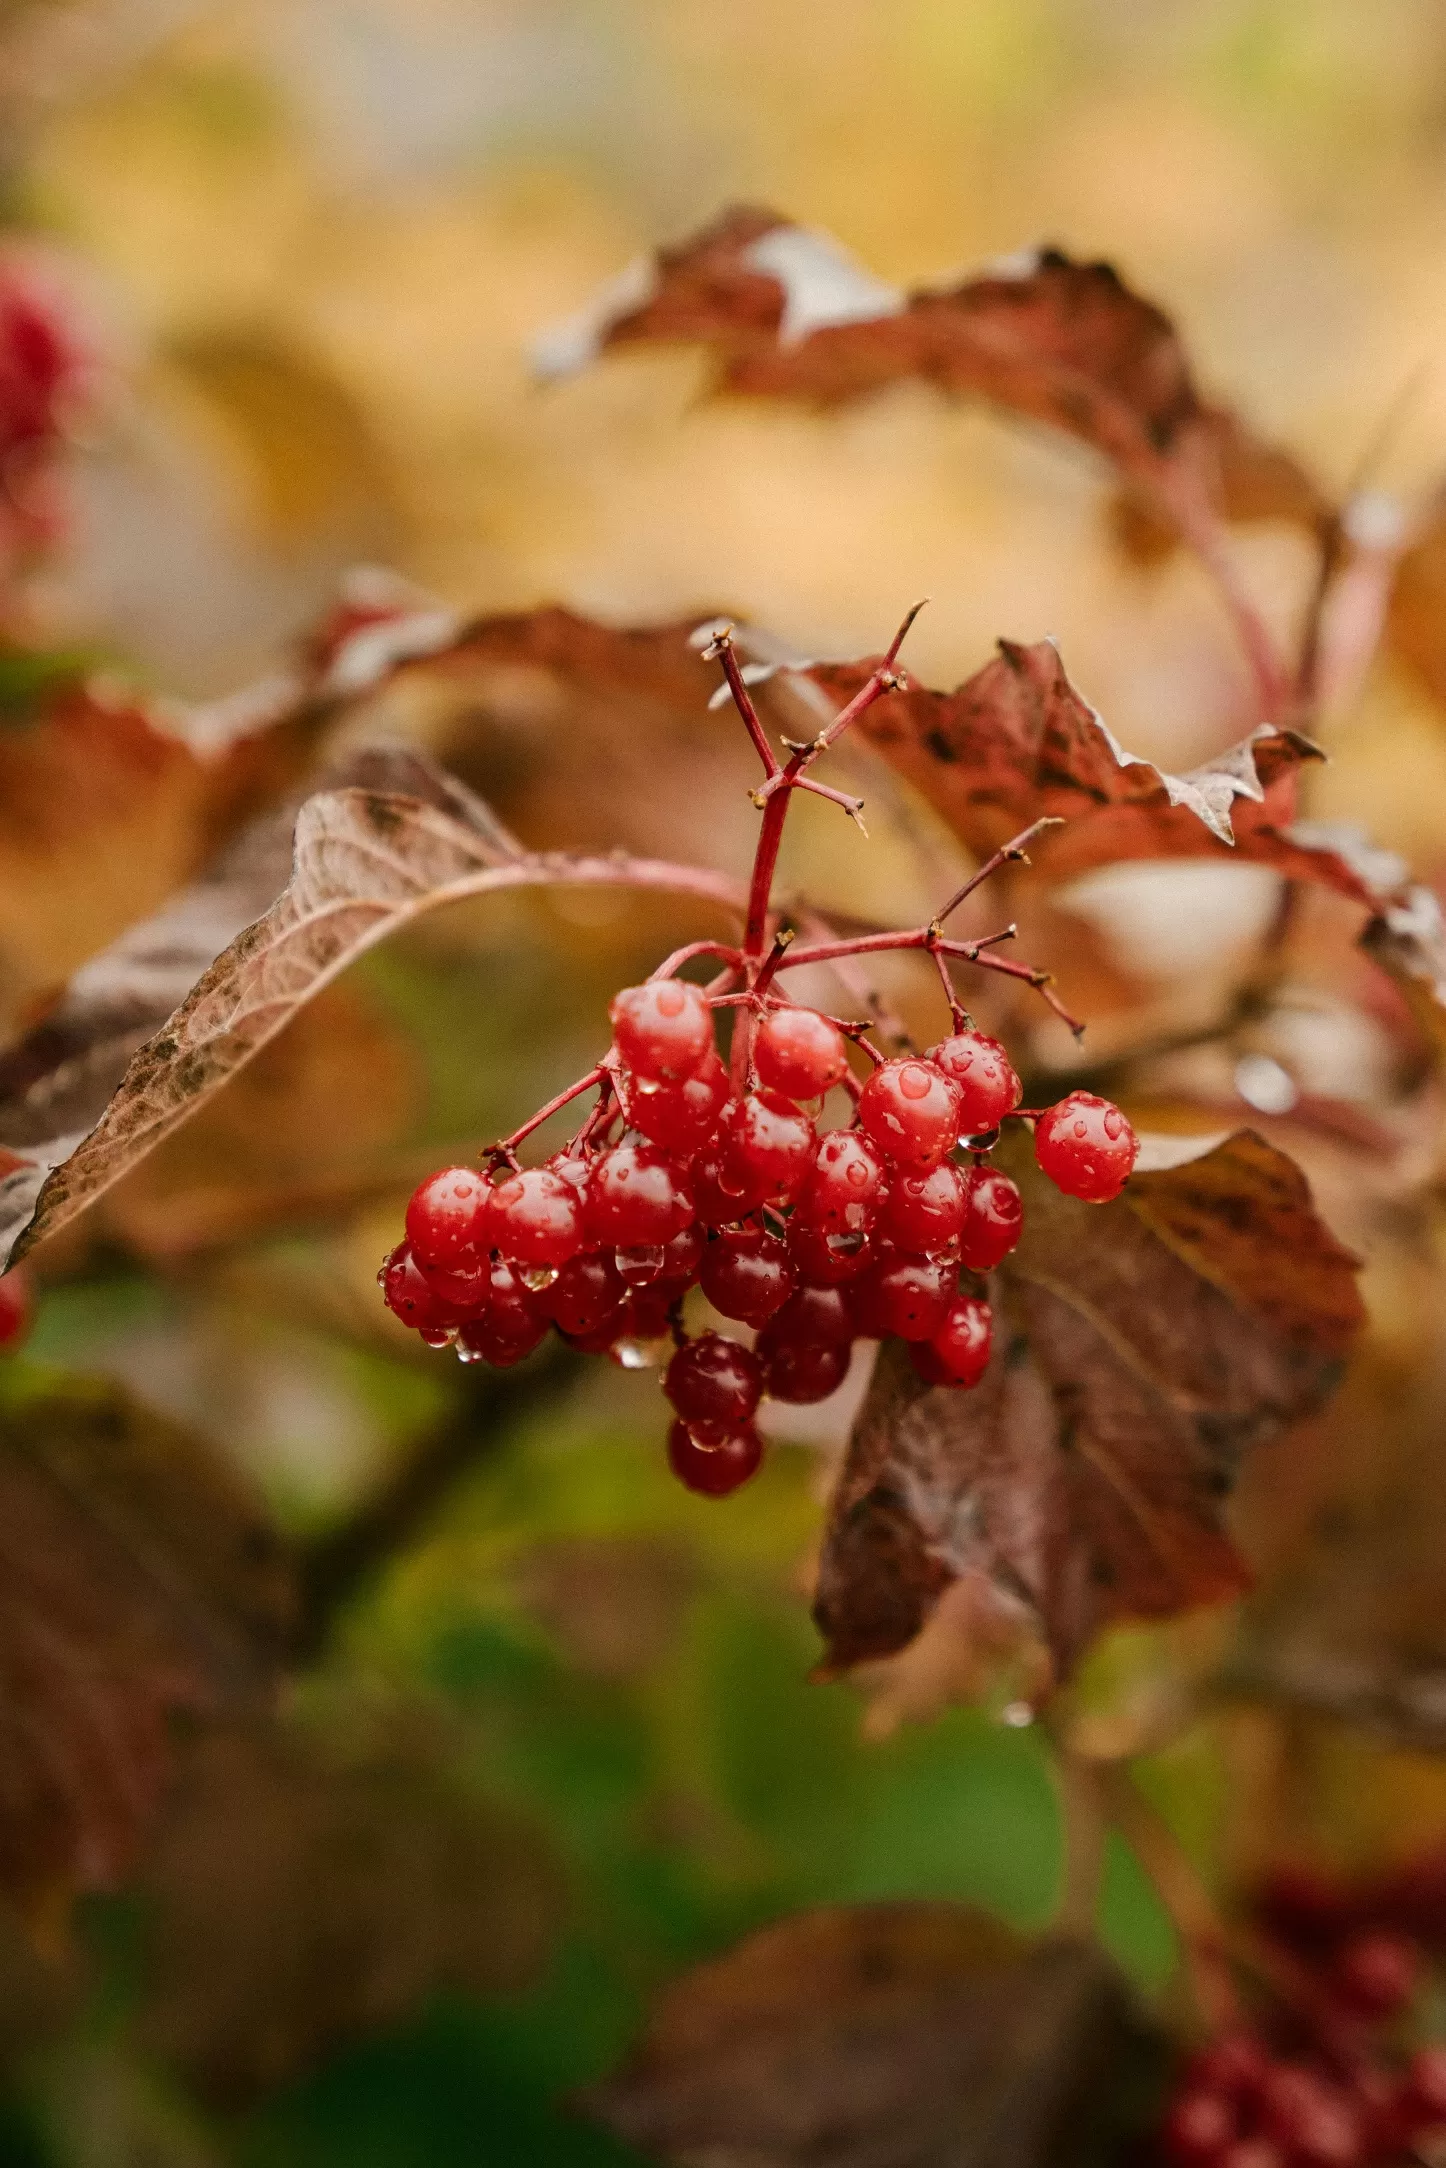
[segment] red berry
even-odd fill
[[[571,1336],[591,1336],[620,1308],[626,1290],[610,1253],[591,1251],[578,1254],[560,1268],[557,1277],[541,1298],[547,1313],[563,1332]]]
[[[535,1317],[516,1321],[489,1311],[464,1323],[457,1333],[458,1355],[464,1362],[483,1361],[497,1368],[511,1367],[531,1353],[543,1338],[547,1329],[546,1321]]]
[[[669,1430],[667,1449],[670,1468],[687,1489],[706,1497],[723,1497],[738,1489],[755,1473],[761,1462],[763,1447],[758,1433],[751,1425],[727,1436],[717,1445],[698,1444],[681,1419],[674,1421]]]
[[[877,1147],[857,1129],[837,1129],[824,1134],[797,1202],[796,1218],[823,1235],[866,1233],[873,1227],[887,1194],[887,1168]]]
[[[1217,2092],[1248,2106],[1258,2100],[1262,2086],[1272,2067],[1270,2057],[1261,2042],[1245,2031],[1220,2036],[1191,2057],[1187,2067],[1189,2083],[1193,2089]]]
[[[1172,2168],[1215,2168],[1225,2148],[1240,2134],[1234,2105],[1221,2094],[1207,2090],[1191,2090],[1181,2095],[1171,2107],[1161,2130],[1162,2149]]]
[[[859,1105],[860,1124],[885,1157],[898,1166],[926,1168],[945,1159],[960,1135],[958,1090],[951,1080],[930,1061],[910,1057],[889,1061],[874,1070],[862,1088]]]
[[[1216,2168],[1289,2168],[1286,2154],[1270,2139],[1258,2134],[1233,2141],[1216,2158]]]
[[[0,1351],[12,1350],[19,1346],[27,1334],[33,1316],[33,1305],[27,1273],[21,1268],[14,1268],[0,1279]]]
[[[762,1365],[749,1349],[710,1331],[680,1346],[670,1361],[664,1382],[664,1391],[683,1421],[722,1425],[729,1430],[739,1429],[753,1417],[762,1389]]]
[[[770,1012],[759,1027],[753,1045],[754,1065],[760,1084],[793,1100],[805,1100],[820,1097],[843,1079],[848,1069],[846,1041],[835,1025],[816,1011],[805,1008],[779,1008]]]
[[[1304,2064],[1280,2064],[1269,2074],[1262,2091],[1261,2112],[1264,2134],[1273,2138],[1301,2168],[1351,2168],[1362,2159],[1362,2137],[1359,2118],[1348,2095]]]
[[[488,1226],[492,1190],[480,1172],[473,1168],[455,1167],[438,1171],[420,1184],[411,1197],[406,1212],[406,1238],[420,1264],[452,1268],[475,1258],[492,1246]]]
[[[644,1345],[664,1340],[670,1333],[679,1296],[676,1287],[663,1284],[651,1284],[631,1290],[625,1299],[613,1345],[615,1356],[620,1347]],[[641,1366],[624,1355],[620,1358],[626,1367]]]
[[[790,1336],[780,1322],[783,1312],[759,1334],[756,1352],[764,1364],[765,1391],[775,1400],[796,1405],[817,1403],[829,1397],[839,1386],[848,1372],[851,1356],[851,1344],[817,1340],[805,1340]]]
[[[406,1242],[396,1247],[384,1261],[377,1275],[386,1306],[405,1325],[419,1331],[446,1331],[457,1319],[447,1314],[446,1307],[422,1275]]]
[[[979,1136],[995,1129],[1020,1102],[1022,1088],[1004,1046],[996,1039],[976,1031],[961,1032],[930,1049],[928,1057],[952,1079],[960,1095],[960,1134]]]
[[[922,1256],[887,1252],[876,1260],[850,1289],[849,1303],[857,1331],[867,1337],[882,1338],[892,1335],[910,1341],[930,1340],[943,1324],[956,1293],[957,1273],[943,1262]]]
[[[1106,1202],[1120,1193],[1134,1165],[1139,1141],[1123,1113],[1111,1101],[1077,1090],[1041,1115],[1035,1127],[1035,1153],[1040,1168],[1064,1193],[1088,1202]]]
[[[584,1221],[587,1238],[593,1245],[625,1249],[668,1242],[694,1219],[693,1199],[684,1170],[656,1147],[621,1144],[602,1154],[591,1170],[584,1205]]]
[[[543,1266],[560,1266],[579,1250],[582,1240],[582,1209],[578,1192],[564,1177],[541,1167],[526,1169],[503,1180],[492,1192],[489,1229],[492,1245],[513,1262]]]
[[[481,1314],[497,1332],[521,1339],[527,1339],[539,1322],[544,1328],[548,1319],[545,1297],[529,1288],[521,1271],[502,1258],[493,1258],[487,1273],[483,1308]]]
[[[836,1288],[805,1286],[799,1289],[769,1323],[767,1331],[775,1342],[848,1347],[855,1330],[846,1299]]]
[[[727,1071],[714,1049],[709,1049],[696,1073],[672,1082],[639,1079],[624,1071],[618,1079],[627,1121],[634,1128],[676,1157],[688,1159],[702,1149],[716,1133],[720,1115],[730,1096],[731,1087]]]
[[[960,1236],[960,1258],[967,1267],[983,1273],[992,1270],[1017,1246],[1022,1228],[1023,1208],[1019,1189],[1008,1176],[991,1167],[973,1166],[966,1179],[965,1211]]]
[[[1400,2104],[1414,2131],[1446,2126],[1446,2046],[1432,2045],[1417,2050],[1407,2067],[1406,2078]]]
[[[952,1164],[946,1163],[927,1170],[902,1171],[893,1179],[880,1220],[880,1233],[906,1250],[927,1255],[942,1251],[958,1238],[966,1218],[965,1178]]]
[[[456,1267],[418,1266],[422,1277],[439,1304],[458,1317],[480,1312],[488,1300],[491,1258],[486,1251],[465,1254],[463,1259]]]
[[[723,1316],[757,1327],[763,1325],[793,1293],[797,1278],[784,1243],[760,1228],[749,1227],[725,1232],[710,1244],[701,1264],[699,1280],[704,1295]]]
[[[657,1081],[682,1079],[696,1072],[714,1046],[712,1013],[701,990],[690,982],[663,978],[621,990],[609,1005],[614,1041],[626,1066],[638,1077]]]
[[[663,1244],[661,1268],[657,1276],[657,1284],[661,1287],[685,1291],[695,1283],[707,1246],[707,1231],[694,1220]]]
[[[747,1211],[768,1203],[787,1203],[802,1185],[813,1163],[817,1140],[813,1123],[793,1103],[774,1091],[759,1091],[729,1105],[720,1122],[721,1155],[718,1167],[723,1188],[736,1188]]]
[[[725,1179],[722,1147],[715,1139],[695,1158],[689,1170],[689,1176],[697,1219],[707,1228],[718,1228],[732,1225],[744,1217],[750,1208],[741,1189],[734,1186],[731,1177]]]
[[[1368,1931],[1352,1936],[1337,1953],[1330,1969],[1329,1984],[1336,1997],[1356,2014],[1366,2018],[1383,2018],[1396,2014],[1412,1999],[1420,1979],[1421,1963],[1418,1947],[1406,1937],[1386,1931]]]
[[[798,1277],[803,1284],[821,1287],[835,1287],[853,1279],[866,1269],[872,1257],[870,1238],[862,1233],[824,1233],[795,1214],[788,1225],[788,1245],[790,1257]]]
[[[911,1351],[916,1371],[931,1384],[970,1388],[978,1384],[987,1369],[992,1345],[992,1314],[989,1305],[976,1297],[960,1297],[951,1303],[942,1324],[923,1346],[916,1345]]]

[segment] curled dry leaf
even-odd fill
[[[278,1536],[244,1485],[198,1439],[111,1389],[76,1387],[12,1399],[0,1413],[0,1885],[32,1906],[69,1890],[111,1887],[128,1869],[159,1799],[168,1766],[167,1725],[172,1712],[246,1703],[264,1692],[289,1630],[293,1600],[292,1575]]]
[[[246,829],[201,878],[81,968],[52,1009],[31,1031],[0,1055],[0,1257],[25,1225],[48,1178],[67,1161],[102,1119],[137,1053],[179,1005],[229,942],[264,913],[288,880],[296,812],[295,803]],[[406,793],[471,835],[476,853],[504,861],[518,849],[478,799],[425,758],[404,748],[375,747],[358,753],[332,772],[331,784]],[[108,1164],[105,1187],[139,1154],[134,1152]]]
[[[274,904],[229,943],[162,1025],[131,1053],[142,1033],[129,1002],[132,970],[160,948],[159,991],[172,1000],[178,979],[188,979],[238,895],[252,891],[227,883],[219,900],[209,888],[196,890],[97,962],[77,996],[76,1036],[85,1045],[90,1001],[115,1004],[124,1019],[115,1043],[129,1058],[118,1081],[103,1085],[99,1064],[76,1121],[47,1120],[46,1101],[71,1089],[71,1071],[55,1059],[0,1117],[0,1142],[9,1145],[9,1168],[0,1197],[7,1199],[11,1261],[73,1218],[200,1106],[358,956],[417,915],[451,902],[516,887],[573,884],[634,887],[680,892],[736,913],[742,902],[733,885],[722,877],[651,860],[521,853],[476,800],[449,779],[434,779],[445,805],[371,788],[326,790],[304,802],[294,824],[291,880]]]
[[[141,1881],[150,1923],[135,2023],[139,2045],[176,2066],[210,2098],[234,2107],[302,2071],[345,2041],[399,2023],[429,1995],[448,1989],[481,1994],[518,1993],[534,1983],[550,1952],[563,1905],[558,1873],[530,1828],[469,1789],[441,1740],[410,1711],[387,1710],[386,1738],[340,1739],[318,1729],[260,1724],[206,1731],[184,1753]]]
[[[1108,263],[1077,263],[1056,248],[1024,251],[961,283],[903,294],[864,272],[834,241],[758,208],[739,206],[683,242],[631,267],[588,311],[540,339],[534,357],[544,376],[570,374],[607,348],[647,342],[703,343],[717,355],[722,389],[827,404],[850,400],[901,379],[922,378],[949,394],[981,397],[1085,441],[1113,462],[1147,503],[1210,554],[1216,515],[1263,516],[1321,504],[1313,484],[1286,452],[1257,443],[1236,417],[1201,400],[1179,337],[1164,312],[1129,289]]]
[[[1220,1516],[1242,1454],[1322,1402],[1363,1317],[1352,1260],[1315,1215],[1305,1179],[1285,1156],[1244,1130],[1188,1164],[1134,1178],[1122,1199],[1096,1208],[1067,1199],[1022,1162],[1015,1170],[1026,1192],[1025,1237],[995,1281],[996,1349],[984,1381],[970,1393],[923,1386],[900,1348],[884,1350],[831,1506],[814,1607],[832,1671],[908,1645],[961,1573],[982,1573],[1035,1612],[1063,1674],[1101,1627],[1119,1619],[1164,1617],[1239,1593],[1250,1579]]]
[[[628,2065],[584,2100],[589,2111],[632,2146],[690,2168],[967,2168],[1054,2168],[1091,2159],[1110,2124],[1109,2102],[1140,2043],[1121,1978],[1097,1947],[1057,1939],[1026,1949],[998,1923],[958,1905],[899,1903],[816,1911],[781,1920],[668,1988]]]

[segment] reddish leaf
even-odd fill
[[[897,1903],[817,1911],[782,1920],[674,1983],[663,1996],[641,2043],[622,2072],[586,2097],[589,2110],[632,2146],[693,2168],[989,2168],[1061,2168],[1093,2153],[1137,2043],[1123,1982],[1094,1947],[1057,1939],[1026,1950],[996,1922],[956,1904]]]
[[[925,1388],[899,1350],[885,1350],[831,1509],[815,1607],[832,1669],[894,1652],[914,1638],[946,1587],[966,1571],[981,1573],[1036,1612],[1063,1672],[1099,1628],[1117,1619],[1163,1617],[1240,1592],[1249,1578],[1220,1520],[1241,1454],[1322,1402],[1363,1315],[1350,1258],[1315,1216],[1305,1180],[1289,1160],[1246,1130],[1185,1166],[1136,1177],[1120,1201],[1094,1208],[1064,1198],[1030,1166],[1015,1169],[1026,1191],[1025,1238],[996,1281],[996,1350],[984,1382],[971,1392]]]
[[[63,1890],[111,1887],[128,1868],[159,1799],[167,1768],[167,1721],[172,1712],[251,1700],[265,1687],[291,1618],[292,1582],[278,1537],[236,1477],[191,1436],[113,1391],[76,1387],[14,1402],[0,1413],[0,1886],[33,1904]]]

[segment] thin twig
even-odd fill
[[[1025,847],[1035,836],[1051,827],[1065,824],[1060,816],[1046,816],[1037,820],[1003,845],[962,885],[934,917],[933,924],[941,928],[956,908],[984,883],[1008,863],[1030,864]]]

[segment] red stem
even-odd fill
[[[607,1074],[606,1066],[600,1063],[581,1078],[558,1094],[548,1102],[508,1137],[492,1147],[485,1156],[513,1155],[516,1147],[560,1109],[585,1092],[604,1081]]]

